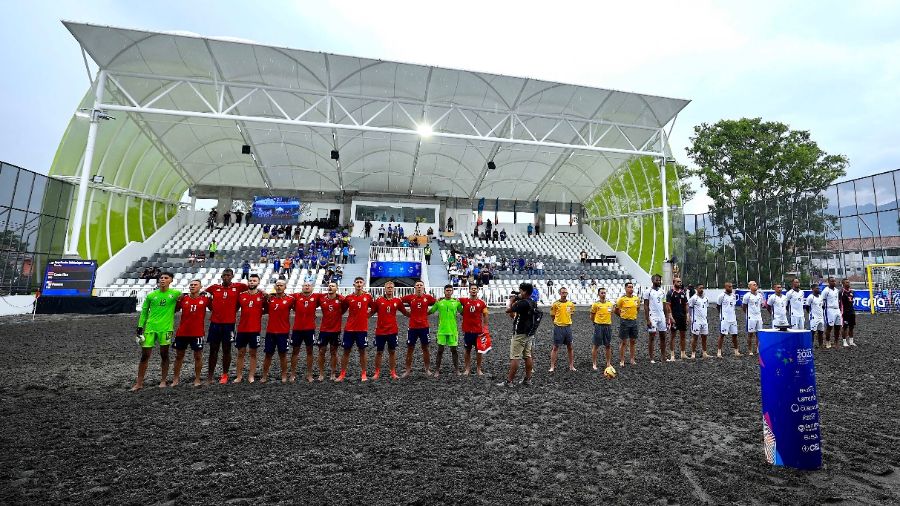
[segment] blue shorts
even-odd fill
[[[345,331],[343,334],[343,348],[350,349],[356,344],[357,348],[363,349],[367,347],[367,332],[363,331]]]
[[[418,329],[408,329],[408,333],[407,346],[414,346],[418,340],[423,346],[427,346],[429,343],[429,328],[420,328]]]
[[[210,345],[216,345],[219,343],[229,343],[233,342],[235,336],[234,332],[235,328],[235,323],[228,324],[222,323],[209,323],[208,338],[207,340]]]
[[[571,327],[572,326],[554,326],[553,333],[554,345],[571,345],[573,341]]]
[[[318,340],[317,345],[321,347],[328,346],[337,347],[340,343],[340,332],[328,332],[320,331],[318,335]]]
[[[283,354],[287,352],[288,346],[288,340],[289,334],[286,333],[282,334],[266,333],[265,339],[264,352],[267,354],[273,354],[277,348],[279,354]]]
[[[236,336],[235,342],[235,346],[240,349],[248,347],[255,350],[259,347],[260,343],[260,337],[259,332],[239,332]]]
[[[397,334],[391,334],[387,335],[376,335],[375,338],[376,349],[380,352],[384,351],[385,345],[386,343],[389,350],[395,350],[397,346]]]
[[[291,345],[296,348],[296,347],[300,347],[305,344],[309,348],[313,347],[315,331],[313,330],[293,330],[291,338]]]
[[[186,350],[188,346],[194,351],[201,351],[203,348],[203,336],[192,337],[186,336],[176,336],[173,342],[173,347],[177,350]]]
[[[469,347],[475,346],[481,333],[476,333],[464,332],[464,346]]]

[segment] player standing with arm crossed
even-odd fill
[[[290,382],[295,382],[299,356],[299,351],[302,346],[306,346],[306,382],[313,382],[313,347],[315,340],[315,327],[316,309],[319,305],[321,294],[313,293],[312,283],[304,282],[300,293],[293,294],[295,301],[294,309],[295,317],[291,338],[292,350],[290,362]]]
[[[249,348],[249,372],[248,383],[254,383],[257,366],[257,351],[260,344],[260,336],[262,329],[262,317],[265,311],[266,295],[258,289],[260,279],[257,274],[253,274],[248,277],[249,290],[240,294],[239,299],[240,318],[237,328],[235,343],[238,352],[236,364],[236,376],[233,383],[239,383],[243,381],[243,370],[245,354]]]
[[[343,337],[343,346],[344,350],[341,365],[341,371],[336,381],[341,382],[345,379],[349,358],[352,349],[355,344],[359,354],[359,361],[361,372],[361,382],[367,382],[367,345],[368,319],[370,310],[374,308],[372,296],[364,291],[365,280],[361,277],[355,277],[354,282],[354,293],[343,298],[344,309],[349,313]]]
[[[689,314],[689,323],[691,330],[691,353],[690,358],[694,360],[696,351],[697,337],[699,335],[701,339],[702,351],[702,358],[708,358],[707,349],[707,336],[709,332],[708,315],[708,306],[709,302],[704,292],[704,284],[698,284],[694,295],[688,300]]]
[[[554,373],[556,367],[558,352],[560,345],[565,344],[567,348],[568,358],[568,363],[570,371],[576,371],[574,364],[574,358],[573,339],[571,330],[572,320],[572,315],[575,309],[575,304],[567,299],[568,291],[566,287],[561,287],[558,292],[559,294],[559,299],[551,304],[550,310],[550,314],[553,320],[553,344],[550,357],[550,368],[548,372]]]
[[[337,294],[337,283],[331,282],[328,286],[328,293],[319,299],[319,306],[323,315],[320,325],[318,343],[319,349],[318,364],[319,374],[318,381],[323,382],[325,377],[325,360],[326,348],[330,348],[331,380],[337,380],[337,350],[340,345],[340,338],[343,312],[344,308],[342,298]]]
[[[754,342],[758,333],[762,328],[762,307],[764,300],[762,294],[757,291],[757,284],[754,280],[749,282],[749,291],[745,293],[742,299],[742,305],[743,305],[747,323],[747,337],[748,353],[751,357],[755,354],[758,344],[755,347]]]
[[[792,281],[792,286],[786,295],[790,312],[789,320],[792,329],[805,329],[804,306],[806,297],[804,293],[800,288],[800,280],[795,277]]]
[[[178,300],[181,295],[180,291],[169,288],[174,276],[168,272],[162,272],[158,279],[158,288],[148,294],[143,303],[136,332],[138,343],[141,347],[141,354],[136,382],[130,391],[134,392],[143,388],[143,382],[154,345],[159,342],[161,362],[161,379],[159,387],[163,389],[166,385],[169,364],[168,353],[172,338],[174,327],[174,317]]]
[[[241,283],[232,283],[233,275],[233,270],[229,268],[223,271],[220,284],[214,284],[206,288],[205,292],[212,296],[212,311],[208,333],[208,340],[210,347],[210,353],[208,361],[207,383],[212,385],[220,347],[222,352],[222,372],[219,383],[224,384],[228,382],[228,375],[231,359],[231,348],[234,335],[239,294],[247,290],[248,286]]]
[[[782,294],[782,284],[775,284],[773,288],[774,293],[770,294],[767,300],[767,305],[772,316],[772,327],[780,327],[790,326],[788,318],[788,309],[789,301],[786,295]]]
[[[387,344],[389,358],[390,378],[394,380],[399,379],[396,370],[396,354],[398,331],[397,312],[410,316],[400,298],[394,297],[394,281],[387,281],[384,285],[384,295],[375,300],[373,306],[370,307],[370,316],[377,315],[377,321],[375,333],[376,352],[375,359],[375,368],[372,380],[379,380],[384,349]]]
[[[818,285],[812,285],[811,294],[807,297],[805,305],[806,305],[810,329],[816,339],[815,349],[823,347],[824,343],[825,318],[824,311],[824,299],[821,294]]]
[[[430,362],[429,337],[428,308],[437,301],[432,295],[424,293],[424,285],[423,281],[417,281],[414,286],[415,293],[401,298],[402,302],[408,306],[409,320],[407,348],[403,378],[410,376],[417,341],[421,343],[424,366],[426,375],[431,377]]]
[[[717,303],[720,319],[720,335],[718,340],[717,353],[717,357],[721,359],[724,340],[725,336],[730,334],[732,338],[733,352],[734,356],[741,357],[742,355],[739,350],[738,339],[738,325],[736,319],[737,295],[733,290],[733,286],[731,282],[726,282],[724,286],[724,292],[719,296]]]
[[[822,297],[824,301],[825,331],[824,337],[825,341],[825,347],[829,350],[832,346],[831,334],[834,333],[833,339],[835,348],[837,346],[837,342],[840,337],[841,329],[843,325],[843,317],[840,305],[840,292],[836,285],[836,280],[832,277],[828,277],[828,285],[822,292]]]
[[[644,295],[644,301],[645,319],[648,331],[648,352],[651,365],[655,364],[654,353],[654,340],[658,335],[660,347],[660,359],[664,361],[666,353],[666,348],[665,344],[667,329],[667,322],[671,319],[669,305],[664,302],[666,294],[661,287],[661,277],[658,273],[652,276],[652,286]]]
[[[277,348],[281,375],[281,382],[286,383],[288,379],[287,362],[287,355],[288,341],[291,327],[290,314],[295,302],[293,297],[285,293],[286,281],[280,278],[275,284],[275,293],[267,297],[265,304],[266,312],[269,316],[267,323],[264,349],[265,355],[261,380],[262,384],[268,381],[268,375],[274,353]]]
[[[469,287],[469,297],[459,299],[463,309],[462,328],[464,335],[465,354],[464,357],[464,375],[470,374],[471,355],[473,347],[476,348],[475,352],[476,358],[476,374],[480,376],[483,375],[482,367],[483,357],[483,353],[479,353],[476,344],[482,333],[487,332],[488,328],[488,317],[489,313],[486,302],[478,297],[478,285],[473,285]]]
[[[200,293],[201,284],[200,280],[192,280],[189,284],[189,294],[185,294],[180,297],[175,311],[181,311],[181,315],[179,325],[176,331],[173,346],[176,351],[172,388],[180,383],[180,376],[186,350],[188,346],[193,350],[195,375],[193,386],[201,386],[203,339],[205,332],[205,316],[210,304],[209,296]]]
[[[667,361],[671,362],[675,360],[675,345],[676,333],[678,334],[680,347],[680,359],[686,359],[686,332],[687,328],[688,296],[684,289],[680,278],[676,277],[673,280],[673,287],[666,295],[666,302],[668,309],[669,316],[668,323],[671,330],[670,356]]]

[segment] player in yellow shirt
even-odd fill
[[[606,289],[602,287],[598,289],[598,300],[591,305],[591,318],[594,325],[594,329],[592,347],[592,358],[593,370],[598,370],[597,361],[600,346],[605,346],[606,367],[611,366],[611,320],[613,309],[613,303],[606,300]]]
[[[640,298],[634,295],[634,290],[633,283],[629,282],[625,284],[625,295],[621,297],[617,300],[614,312],[620,319],[620,366],[624,366],[625,349],[626,339],[629,339],[630,351],[630,365],[636,365],[635,358],[635,345],[638,333],[637,320],[638,308],[640,304]]]
[[[567,300],[568,290],[563,286],[559,291],[560,298],[551,304],[550,313],[553,319],[554,330],[553,335],[554,343],[551,351],[549,372],[553,374],[556,366],[559,346],[563,344],[567,345],[569,367],[570,371],[576,371],[574,364],[574,352],[571,329],[572,321],[572,314],[574,313],[575,305],[572,301]]]

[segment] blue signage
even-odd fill
[[[404,277],[421,279],[421,262],[385,261],[376,261],[371,263],[370,268],[370,278],[395,277]]]
[[[759,334],[759,349],[764,447],[765,454],[768,462],[775,465],[809,470],[821,468],[822,454],[820,432],[820,424],[812,343],[812,333],[808,331],[792,330],[787,331],[763,330]]]
[[[76,296],[87,297],[91,296],[97,265],[96,260],[52,260],[47,263],[41,293],[50,296]]]

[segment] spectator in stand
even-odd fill
[[[268,262],[269,249],[266,247],[262,247],[260,250],[260,254],[259,263],[263,264],[263,269]]]
[[[294,227],[293,232],[293,236],[295,240],[299,240],[301,235],[301,228],[299,225]]]
[[[546,282],[548,293],[548,298],[553,297],[553,287],[554,283],[552,279],[548,277]]]
[[[385,227],[383,223],[379,226],[378,233],[378,239],[379,241],[383,241],[385,239],[386,233]]]
[[[253,216],[252,211],[248,211],[246,215],[246,222],[248,225],[251,224],[251,220]]]
[[[521,275],[525,270],[526,264],[526,260],[522,257],[521,256],[518,260],[518,271]]]
[[[488,236],[490,236],[492,232],[493,226],[493,222],[489,219],[488,219],[485,224],[485,231]]]
[[[351,245],[348,250],[349,254],[349,260],[351,264],[355,264],[356,262],[356,252],[355,247]]]
[[[343,271],[341,266],[338,266],[335,271],[333,277],[332,275],[332,280],[337,283],[340,283],[343,277]]]
[[[345,244],[341,249],[341,263],[343,264],[347,264],[349,260],[349,247]]]
[[[533,225],[530,222],[527,226],[527,234],[529,237],[533,235],[534,229]]]
[[[218,248],[217,244],[215,240],[212,240],[208,248],[209,253],[209,257],[210,259],[214,259],[216,253]]]
[[[592,278],[590,282],[590,287],[596,290],[597,284],[597,280]]]
[[[587,263],[588,255],[586,251],[582,250],[580,253],[580,262],[581,264],[585,264]]]
[[[538,223],[535,225],[534,232],[535,236],[539,235],[540,233],[540,223]]]
[[[239,210],[234,212],[235,220],[235,224],[239,226],[243,223],[242,222],[244,214],[242,211]]]
[[[231,224],[231,213],[232,212],[228,211],[223,215],[223,222],[225,226],[230,226]]]
[[[340,263],[341,258],[342,254],[342,250],[340,246],[335,246],[331,254],[333,255],[334,261],[335,264]]]
[[[397,231],[398,235],[401,237],[405,238],[405,234],[404,230],[402,226],[398,224]]]
[[[459,287],[460,283],[459,277],[455,275],[451,277],[451,284],[455,287]]]
[[[282,262],[282,271],[286,277],[290,277],[292,273],[293,261],[291,257],[286,257]]]
[[[543,276],[544,274],[544,265],[542,261],[538,259],[535,263],[535,272],[537,276]]]
[[[426,244],[423,251],[424,256],[426,264],[430,264],[431,257],[432,255],[432,251],[430,245],[431,244]]]
[[[149,267],[145,267],[147,268],[144,268],[141,274],[141,279],[147,280],[152,279],[152,269]]]
[[[499,267],[501,271],[507,271],[508,269],[508,263],[506,257],[502,258],[500,262]]]
[[[533,262],[529,261],[526,264],[526,268],[528,276],[534,276],[534,266]]]
[[[280,234],[280,227],[276,226],[270,228],[270,238],[273,239],[278,239]]]
[[[447,220],[447,231],[449,232],[453,232],[454,230],[454,221],[452,217],[448,217]]]
[[[251,267],[251,265],[249,261],[248,260],[244,260],[241,267],[242,272],[241,277],[240,279],[243,280],[247,279],[249,282],[249,275]]]
[[[281,260],[280,258],[276,256],[273,260],[273,273],[276,274],[280,274],[281,270]]]
[[[285,239],[289,238],[292,235],[293,227],[292,225],[287,225],[284,229],[284,235]]]
[[[587,281],[586,275],[583,273],[582,272],[579,276],[580,283],[582,287],[586,287]]]
[[[482,270],[481,275],[481,286],[485,286],[489,284],[491,277],[491,273],[490,268],[487,268],[487,267]]]
[[[197,259],[196,255],[192,249],[188,257],[188,264],[192,267],[193,267]]]
[[[502,229],[499,234],[499,237],[501,241],[505,241],[507,237],[507,232],[506,234],[505,229]]]
[[[312,270],[308,270],[304,278],[304,283],[307,283],[314,284],[315,280],[315,275],[314,275]]]
[[[207,219],[207,229],[212,231],[215,227],[215,219],[211,212]]]
[[[481,224],[476,223],[474,230],[474,234],[472,234],[476,237],[480,237],[479,231],[480,225]]]
[[[433,227],[429,226],[427,230],[427,235],[429,238],[429,239],[434,236],[434,232]]]
[[[394,228],[392,224],[393,223],[389,223],[387,229],[387,235],[390,240],[392,240],[394,235]]]
[[[269,239],[270,236],[271,226],[267,224],[265,224],[262,228],[262,238],[265,239]]]
[[[494,229],[493,234],[493,241],[495,242],[499,241],[500,237],[498,230]]]

